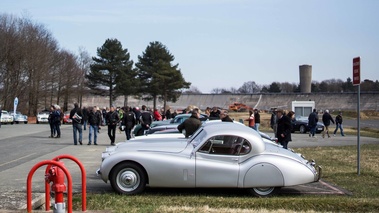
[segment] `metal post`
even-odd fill
[[[360,175],[360,85],[358,85],[358,91],[357,96],[358,94],[357,101],[357,113],[358,111],[357,118],[357,174]]]

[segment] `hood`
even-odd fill
[[[176,136],[177,137],[169,137],[168,139],[167,134],[165,138],[144,136],[139,137],[133,140],[133,139],[126,142],[118,143],[115,149],[116,152],[121,151],[139,151],[144,152],[142,151],[155,152],[169,152],[176,153],[180,152],[185,149],[188,143],[186,138],[181,134],[180,137]]]

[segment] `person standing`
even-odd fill
[[[111,106],[109,111],[106,116],[106,119],[108,127],[108,135],[111,141],[111,145],[114,146],[115,144],[116,128],[118,123],[120,119],[119,118],[118,112],[116,111],[114,106]]]
[[[62,113],[60,109],[59,105],[54,105],[53,118],[53,122],[54,128],[57,134],[56,138],[60,138],[61,136],[60,126],[61,124],[61,113]]]
[[[211,113],[210,111],[209,119],[212,120],[220,119],[220,115],[221,111],[218,109],[219,108],[214,106],[212,109]]]
[[[288,148],[288,142],[292,140],[291,135],[292,126],[290,117],[285,115],[284,114],[283,110],[279,109],[278,111],[277,109],[277,115],[278,119],[277,126],[277,133],[276,137],[278,138],[278,142],[286,149]],[[292,115],[291,118],[293,115],[292,113]]]
[[[270,127],[273,129],[275,137],[276,137],[277,133],[277,120],[276,109],[273,109],[272,112],[270,120]]]
[[[171,109],[169,106],[165,113],[165,116],[166,120],[170,120],[171,118]]]
[[[147,112],[147,108],[144,104],[142,107],[142,111],[140,117],[140,121],[143,132],[143,134],[145,134],[145,130],[148,130],[149,129],[152,122],[153,122],[153,118],[152,114],[148,111]]]
[[[87,127],[88,119],[88,114],[89,112],[87,108],[85,107],[82,108],[83,120],[83,130],[85,131]]]
[[[220,117],[222,122],[233,122],[233,120],[229,117],[228,112],[229,111],[224,110],[222,112],[221,110]]]
[[[89,129],[89,141],[87,145],[91,145],[92,139],[92,133],[94,136],[93,141],[95,146],[96,144],[97,146],[97,139],[98,127],[100,126],[101,122],[101,115],[97,110],[97,106],[95,106],[91,109],[89,109],[88,117]]]
[[[316,109],[313,109],[313,110],[312,114],[311,112],[308,118],[308,125],[310,129],[309,136],[309,137],[313,136],[312,137],[316,138],[315,134],[318,120],[318,115]]]
[[[126,139],[129,140],[131,139],[131,131],[136,124],[136,117],[131,107],[126,107],[125,111],[126,111],[123,118],[122,123],[125,127],[125,129]]]
[[[260,122],[260,115],[258,109],[254,109],[254,116],[255,122],[254,129],[259,132]]]
[[[199,110],[197,109],[193,109],[190,117],[183,122],[179,125],[178,126],[177,128],[181,134],[184,129],[185,131],[185,137],[187,138],[197,131],[196,130],[202,125],[202,124],[199,118],[200,117]]]
[[[338,112],[340,113],[336,116],[335,120],[336,128],[334,131],[334,137],[335,135],[338,130],[339,128],[341,132],[341,136],[345,136],[343,130],[342,121],[343,123],[342,112]]]
[[[70,112],[70,118],[72,121],[73,131],[74,145],[78,145],[77,144],[78,141],[81,146],[82,144],[82,128],[83,120],[82,118],[83,116],[81,108],[79,108],[78,103],[74,103],[74,107]],[[78,140],[77,133],[79,133],[79,142]]]
[[[329,110],[325,110],[325,111],[322,117],[323,125],[324,123],[325,128],[322,134],[323,139],[325,136],[325,132],[327,133],[328,137],[329,138],[330,138],[329,131],[330,122],[335,123],[333,118],[332,117],[329,113]]]
[[[248,121],[248,125],[249,127],[254,129],[255,123],[254,113],[251,109],[249,112],[249,118],[244,120],[247,121]]]
[[[161,121],[162,119],[162,117],[160,113],[156,107],[154,110],[154,114],[153,112],[154,116],[154,120],[157,121]]]
[[[52,106],[51,104],[48,118],[48,122],[50,127],[51,136],[50,134],[49,138],[54,138],[56,133],[54,122],[54,112],[55,108],[53,104]]]

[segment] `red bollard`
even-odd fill
[[[71,213],[72,211],[72,179],[70,174],[66,168],[61,165],[61,163],[56,162],[58,161],[44,160],[46,161],[42,161],[36,164],[30,171],[27,178],[27,210],[28,212],[32,212],[32,208],[31,201],[32,203],[31,189],[32,177],[35,171],[40,167],[44,165],[53,165],[60,168],[65,174],[67,178],[68,186],[68,192],[67,196],[68,200],[68,212]],[[46,196],[50,196],[49,194],[47,195],[46,193]],[[48,205],[50,204],[46,204],[46,206]]]
[[[82,182],[82,211],[86,211],[86,172],[84,167],[82,163],[76,158],[70,155],[60,155],[56,157],[51,160],[58,161],[62,159],[69,159],[75,162],[79,167],[81,171],[82,175],[81,174]],[[50,196],[45,196],[46,210],[49,211],[50,209]],[[45,186],[45,190],[46,194],[50,194],[50,191],[49,184],[46,184]],[[46,172],[47,174],[50,167],[50,165],[46,168]]]
[[[61,155],[56,157],[52,161],[47,160],[40,162],[33,167],[29,173],[27,180],[27,208],[28,212],[32,212],[31,197],[31,185],[32,177],[35,171],[40,167],[44,165],[48,165],[45,172],[45,205],[46,211],[50,211],[50,183],[53,182],[51,188],[55,193],[55,208],[54,213],[65,212],[65,204],[63,200],[64,196],[64,192],[66,191],[66,187],[64,183],[64,173],[67,178],[68,188],[68,192],[67,197],[68,201],[68,213],[72,213],[72,179],[70,174],[62,162],[58,161],[61,159],[70,159],[75,162],[80,168],[82,175],[82,211],[86,211],[86,173],[84,167],[79,160],[72,156],[68,155]]]
[[[57,213],[60,212],[65,212],[64,193],[66,190],[66,186],[64,182],[64,174],[62,169],[60,168],[64,167],[64,166],[63,162],[58,161],[56,162],[60,164],[60,167],[55,166],[51,166],[47,174],[45,174],[45,180],[48,184],[53,183],[51,187],[52,191],[56,192],[55,193],[55,211],[53,211]]]

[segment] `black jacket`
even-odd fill
[[[70,119],[72,120],[72,124],[83,124],[83,120],[82,118],[83,116],[81,108],[78,107],[73,109],[70,112]],[[76,113],[80,118],[81,116],[80,120],[79,118],[74,118],[75,116]]]
[[[136,122],[136,117],[134,113],[135,112],[129,111],[127,112],[125,112],[123,118],[122,124],[126,126],[127,129],[131,129],[135,126]]]
[[[312,112],[309,116],[308,119],[308,123],[309,127],[315,127],[317,124],[318,120],[318,116],[316,112]]]
[[[291,134],[292,127],[291,120],[288,116],[284,115],[280,118],[279,119],[277,125],[277,137],[279,142],[286,141],[292,141]],[[281,135],[282,133],[284,136],[283,138]]]
[[[179,124],[177,128],[181,133],[184,128],[185,131],[185,137],[188,137],[194,133],[202,124],[200,120],[196,117],[195,116],[191,116],[191,117],[187,119],[182,123],[180,125]]]
[[[333,124],[335,123],[331,115],[330,114],[325,112],[322,117],[322,120],[325,126],[329,126],[331,121]]]

